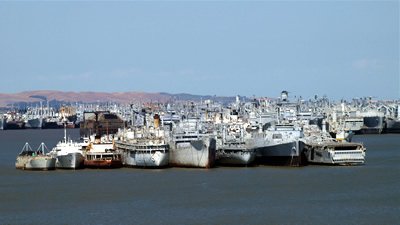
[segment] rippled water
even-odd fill
[[[400,220],[400,135],[380,135],[356,136],[353,141],[361,141],[367,146],[367,163],[363,166],[346,167],[334,166],[309,166],[297,168],[265,166],[242,168],[221,167],[212,169],[186,169],[178,168],[156,169],[140,169],[126,168],[111,170],[90,170],[23,171],[14,169],[15,158],[27,140],[35,149],[43,140],[51,149],[63,136],[63,130],[10,130],[0,132],[0,224],[397,224]],[[78,138],[79,130],[67,130],[72,138]]]

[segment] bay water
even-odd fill
[[[400,220],[400,135],[396,134],[354,136],[353,141],[363,142],[367,149],[366,164],[361,166],[328,166],[312,165],[301,167],[258,166],[250,167],[219,167],[210,169],[180,168],[150,169],[123,168],[119,169],[93,169],[42,171],[25,171],[15,169],[15,159],[26,141],[35,149],[42,141],[51,149],[63,136],[63,129],[58,130],[14,130],[0,131],[0,224],[398,224]],[[73,139],[78,139],[79,129],[68,129],[68,135]]]

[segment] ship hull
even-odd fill
[[[4,125],[4,129],[10,130],[21,129],[25,129],[25,123],[22,121],[9,121],[11,122],[6,122],[5,127]]]
[[[302,163],[302,153],[304,145],[302,141],[291,141],[291,142],[276,144],[269,145],[257,148],[256,150],[257,152],[256,159],[258,163],[263,164],[275,164],[279,165],[300,166]]]
[[[356,131],[356,134],[378,134],[382,133],[384,126],[384,118],[380,116],[372,116],[368,117],[364,117],[364,124],[362,128],[358,131]]]
[[[387,119],[386,122],[386,127],[385,132],[388,133],[400,133],[400,120],[391,119]]]
[[[18,156],[16,163],[16,169],[33,170],[55,170],[56,158],[51,157],[47,156],[20,156],[19,158]]]
[[[155,151],[157,152],[152,153],[137,151],[127,151],[122,154],[123,162],[124,162],[124,166],[131,167],[140,167],[144,168],[149,167],[155,168],[153,167],[164,167],[168,166],[169,158],[169,153],[167,152]]]
[[[131,167],[164,167],[168,166],[169,158],[168,145],[163,144],[161,145],[139,145],[140,150],[136,149],[139,147],[134,144],[118,141],[116,144],[117,151],[121,153],[122,161],[124,166]],[[142,148],[145,147],[145,149]]]
[[[36,119],[31,119],[27,120],[26,127],[32,129],[40,129],[42,128],[43,120],[42,118],[34,118]]]
[[[59,125],[57,122],[53,121],[44,121],[42,125],[42,129],[54,129],[63,128],[63,125]]]
[[[252,164],[254,161],[256,154],[255,150],[241,149],[232,149],[226,148],[228,149],[223,149],[217,150],[216,155],[216,164],[220,165],[237,166],[246,166]]]
[[[78,169],[83,168],[84,164],[84,157],[82,154],[78,153],[68,153],[70,154],[57,156],[56,168],[65,169]]]
[[[170,166],[183,167],[187,167],[210,168],[215,165],[216,143],[215,138],[204,138],[202,139],[189,141],[179,142],[173,142],[170,149],[169,164]]]
[[[305,149],[304,153],[308,163],[316,164],[339,165],[360,165],[365,163],[365,150],[361,144],[353,143],[329,143],[327,144],[309,144],[305,145]]]
[[[84,166],[87,168],[95,168],[100,169],[105,168],[103,169],[114,168],[118,168],[122,167],[122,161],[120,160],[110,160],[106,159],[104,160],[101,159],[97,160],[84,160]]]

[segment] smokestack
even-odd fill
[[[155,128],[159,128],[160,122],[160,116],[157,114],[155,114],[154,117],[154,126]]]

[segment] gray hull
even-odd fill
[[[16,167],[17,169],[36,170],[54,170],[55,168],[56,160],[57,159],[49,156],[19,156],[18,158],[17,156]]]
[[[384,128],[384,117],[380,116],[371,116],[369,117],[364,117],[364,124],[361,130],[360,130],[355,133],[364,134],[381,134]]]
[[[214,138],[203,138],[203,139],[184,142],[174,142],[171,144],[169,162],[170,166],[185,167],[189,167],[210,168],[214,166],[215,162],[216,146],[216,142]]]
[[[41,118],[36,118],[34,119],[29,119],[26,124],[26,126],[25,124],[26,128],[37,129],[41,129],[43,124],[43,119]]]
[[[249,149],[221,149],[216,151],[216,163],[220,165],[225,165],[236,166],[234,165],[240,166],[244,166],[252,164],[254,161],[256,154],[255,150],[253,149],[247,150]]]
[[[131,151],[124,151],[122,154],[122,158],[123,164],[124,166],[133,167],[163,167],[168,166],[169,158],[169,154],[168,152],[164,152],[158,151],[150,153],[149,152]]]
[[[276,164],[281,164],[293,166],[297,166],[301,165],[302,161],[302,152],[305,145],[300,141],[291,141],[291,142],[265,146],[264,147],[260,147],[256,149],[257,152],[256,159],[259,163]]]
[[[121,154],[122,160],[123,165],[129,167],[163,167],[168,166],[169,160],[169,154],[167,145],[145,145],[146,149],[144,150],[142,145],[139,146],[125,142],[117,141],[116,144],[117,151]],[[136,149],[139,147],[140,149]]]
[[[388,133],[400,133],[400,120],[392,119],[386,119],[386,127],[385,132]]]
[[[70,154],[66,155],[57,156],[56,166],[57,168],[66,169],[76,169],[83,168],[84,164],[84,157],[82,154],[78,153],[68,153]]]

